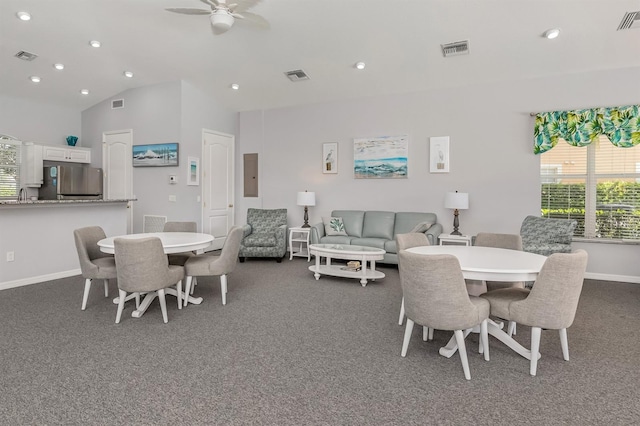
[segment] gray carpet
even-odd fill
[[[164,325],[157,300],[140,320],[131,317],[132,303],[126,306],[121,324],[114,325],[116,306],[109,301],[118,292],[112,282],[109,299],[104,298],[100,284],[93,287],[86,311],[80,311],[83,278],[75,277],[0,292],[0,367],[0,424],[225,424],[312,425],[471,424],[640,424],[638,338],[640,323],[640,285],[586,280],[574,325],[568,330],[571,361],[563,361],[557,331],[543,331],[537,377],[528,376],[529,363],[490,336],[491,361],[485,362],[477,352],[477,335],[467,338],[472,381],[465,381],[457,353],[451,360],[437,355],[451,334],[436,330],[434,342],[421,342],[421,328],[416,326],[406,359],[399,357],[404,328],[397,324],[401,294],[396,267],[380,267],[387,277],[362,288],[356,280],[325,277],[315,281],[304,258],[284,261],[248,260],[229,278],[228,305],[222,306],[217,278],[200,279],[194,295],[205,297],[202,305],[177,310],[174,297],[168,297],[169,323]],[[519,325],[517,339],[528,347],[530,329]]]

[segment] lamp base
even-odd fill
[[[307,223],[306,222],[300,227],[303,228],[310,228],[311,226]]]
[[[450,233],[450,235],[452,235],[461,236],[462,234],[458,231],[457,230]]]

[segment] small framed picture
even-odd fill
[[[443,137],[430,137],[430,173],[449,173],[449,139],[448,135]]]
[[[338,143],[323,143],[322,163],[323,173],[328,174],[338,174]]]
[[[188,157],[187,181],[187,185],[192,186],[199,186],[199,158],[193,157]]]

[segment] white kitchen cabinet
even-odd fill
[[[83,163],[91,163],[91,150],[88,148],[84,148],[65,146],[44,146],[43,147],[43,160]]]
[[[32,142],[27,142],[22,145],[22,163],[21,167],[22,175],[22,186],[29,187],[40,187],[43,182],[43,150],[41,145],[37,145]]]

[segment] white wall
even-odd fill
[[[133,203],[133,232],[142,232],[142,215],[154,215],[167,216],[168,220],[197,221],[201,230],[201,214],[200,203],[195,200],[200,192],[201,186],[187,186],[187,156],[201,157],[202,129],[207,128],[235,134],[236,124],[236,114],[218,105],[216,101],[201,94],[189,84],[181,81],[177,81],[128,90],[102,102],[82,112],[82,127],[84,138],[91,140],[95,147],[101,146],[103,132],[112,130],[133,129],[133,145],[179,142],[179,167],[136,167],[133,171],[134,193],[138,200]],[[112,99],[124,99],[124,109],[111,109]],[[101,149],[95,148],[94,165],[101,167],[102,161]],[[178,184],[169,184],[169,175],[177,175]],[[176,195],[176,202],[169,202],[169,195]]]
[[[470,193],[470,209],[460,213],[461,231],[472,235],[482,231],[517,233],[525,215],[540,213],[539,158],[533,154],[533,119],[530,112],[638,103],[640,97],[639,68],[513,82],[506,82],[476,86],[269,110],[240,113],[237,152],[240,162],[244,153],[259,152],[260,198],[243,198],[241,169],[237,173],[237,215],[239,224],[245,220],[247,207],[288,208],[290,225],[302,224],[303,208],[295,205],[296,193],[305,190],[316,191],[317,206],[310,208],[310,222],[315,223],[335,209],[350,209],[436,212],[447,233],[452,229],[452,212],[443,208],[444,193],[456,190]],[[403,134],[410,136],[408,179],[392,180],[366,180],[353,178],[353,138]],[[581,244],[590,254],[588,270],[592,276],[640,282],[640,263],[627,260],[640,256],[640,246],[603,244]],[[430,136],[450,136],[450,174],[431,174],[428,170],[428,142]],[[323,142],[339,142],[338,174],[321,174],[322,146]]]
[[[4,206],[0,207],[0,252],[3,256],[0,260],[0,290],[17,286],[30,284],[80,274],[78,257],[74,241],[73,230],[87,226],[101,226],[107,235],[120,235],[126,233],[126,218],[127,212],[126,203],[90,203],[85,204],[59,205]],[[5,252],[14,251],[15,261],[5,263]]]
[[[80,111],[51,104],[40,103],[25,99],[0,95],[0,134],[7,134],[15,137],[23,141],[31,141],[43,144],[56,145],[66,145],[66,137],[70,135],[79,136],[77,146],[87,146],[81,135],[81,118]]]

